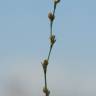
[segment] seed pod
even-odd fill
[[[50,12],[49,11],[48,16],[49,20],[52,21],[54,20],[55,16]]]

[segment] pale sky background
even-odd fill
[[[42,96],[43,92],[42,93],[42,88],[44,84],[43,72],[41,64],[42,60],[47,57],[49,44],[48,38],[49,34],[49,22],[47,16],[48,12],[53,8],[51,0],[0,0],[0,96]],[[96,0],[61,0],[61,2],[58,6],[56,12],[56,19],[54,23],[53,29],[56,36],[57,41],[53,49],[50,61],[48,68],[48,86],[51,91],[50,96],[96,96]]]

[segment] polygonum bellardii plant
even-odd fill
[[[51,52],[54,45],[56,41],[55,35],[53,33],[53,23],[56,16],[55,17],[55,12],[57,5],[60,1],[61,0],[53,0],[54,6],[53,11],[48,13],[48,17],[50,22],[50,38],[49,36],[50,40],[50,46],[48,55],[47,59],[44,59],[42,63],[41,63],[43,68],[44,74],[44,84],[45,84],[43,88],[43,92],[45,93],[45,96],[49,96],[50,92],[47,86],[47,77],[46,79],[47,75],[47,69],[49,62]]]

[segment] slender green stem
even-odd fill
[[[52,31],[53,25],[53,21],[51,21],[50,24],[50,38],[52,35],[53,29]],[[53,47],[52,43],[50,46],[50,47],[47,60],[49,61],[51,52]],[[44,72],[45,85],[46,90],[47,88],[47,83],[46,72],[47,68]],[[55,13],[56,5],[54,4],[53,16],[54,14],[55,16]],[[48,92],[46,91],[45,95],[48,96],[49,96]]]
[[[52,35],[52,29],[53,21],[50,21],[50,38]]]
[[[52,49],[53,46],[51,44],[50,47],[48,55],[48,62],[49,60]]]
[[[53,24],[53,21],[50,21],[50,36],[52,36],[53,29],[52,31]],[[54,4],[53,15],[54,16],[55,16],[56,4]]]
[[[44,73],[45,83],[45,89],[47,89],[47,82],[46,73]],[[46,96],[48,96],[48,92],[46,91],[45,95],[46,93]]]
[[[55,15],[56,5],[57,4],[54,4],[53,15]]]
[[[53,34],[53,24],[54,18],[53,21],[51,18],[50,25],[50,38],[51,38],[50,41],[51,39],[50,46],[48,55],[47,59],[49,63],[49,61],[52,50],[55,40],[54,37],[52,39],[52,36],[56,36],[54,35]],[[49,96],[49,91],[47,87],[47,65],[44,65],[43,67],[44,71],[44,75],[45,89],[44,90],[45,96]],[[53,14],[53,15],[55,19],[55,13],[56,7],[56,3],[54,3]],[[52,42],[52,40],[53,40],[53,41]],[[45,62],[45,64],[46,64],[46,63]]]
[[[45,88],[47,88],[47,81],[46,76],[46,72],[44,73],[45,83]]]
[[[52,31],[53,25],[53,21],[51,21],[50,24],[50,38],[52,36],[53,30]],[[49,60],[52,49],[53,45],[50,45],[50,49],[48,55],[48,60]],[[56,5],[57,4],[54,4],[53,15],[54,16],[55,15]]]

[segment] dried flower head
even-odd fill
[[[53,12],[49,12],[48,15],[49,20],[52,21],[53,21],[55,17],[52,13]]]

